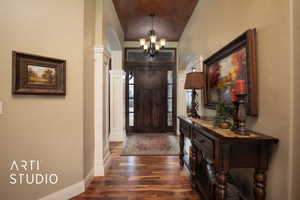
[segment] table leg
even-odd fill
[[[227,179],[228,171],[220,171],[222,172],[218,172],[216,177],[217,183],[215,192],[216,200],[224,200],[226,199],[227,191]]]
[[[192,187],[195,188],[196,188],[196,161],[197,163],[196,158],[196,150],[194,146],[192,145],[189,150],[190,152],[190,163],[191,173],[191,177]]]
[[[263,170],[257,170],[256,168],[254,175],[254,192],[255,200],[265,200],[266,196],[266,182],[267,176],[266,178],[265,171]]]
[[[180,155],[179,153],[180,165],[182,169],[184,164],[183,158],[184,156],[184,137],[183,133],[180,133]]]

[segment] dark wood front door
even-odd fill
[[[166,128],[166,115],[165,117],[166,109],[166,81],[167,75],[166,71],[162,70],[149,69],[142,69],[140,70],[136,70],[136,93],[135,97],[136,107],[136,132],[164,132]]]

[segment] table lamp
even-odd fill
[[[195,118],[200,118],[198,114],[197,115],[196,107],[198,106],[196,102],[196,95],[197,97],[196,89],[201,89],[204,87],[204,83],[203,72],[190,72],[192,73],[188,73],[186,77],[185,84],[184,88],[187,89],[192,89],[192,117]]]

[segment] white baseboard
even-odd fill
[[[107,148],[105,152],[102,160],[101,158],[96,162],[95,169],[95,174],[93,175],[98,176],[104,176],[106,171],[107,171],[110,166],[111,162],[111,157],[109,149],[108,150]]]
[[[66,200],[78,195],[83,192],[85,191],[86,187],[90,184],[93,179],[95,175],[100,176],[104,176],[104,175],[107,171],[109,168],[111,164],[111,155],[109,150],[107,149],[104,156],[102,164],[104,165],[100,165],[98,169],[99,169],[98,174],[96,174],[96,172],[94,168],[92,168],[83,181],[81,181],[75,184],[60,190],[54,193],[48,195],[39,199],[40,200]]]
[[[86,188],[87,188],[93,179],[94,177],[94,172],[95,174],[94,169],[95,168],[92,168],[84,179],[85,187]]]
[[[125,130],[112,130],[109,137],[109,141],[114,142],[124,142],[126,133],[125,134]]]
[[[82,181],[75,184],[60,190],[54,193],[48,195],[39,199],[40,200],[66,200],[78,195],[83,192],[85,191],[84,182],[85,181]]]
[[[95,176],[104,176],[104,166],[101,164],[100,166],[99,164],[95,166]]]
[[[104,158],[104,174],[107,172],[111,164],[111,154],[109,150],[107,150],[105,155]]]

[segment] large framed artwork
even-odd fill
[[[17,52],[13,50],[12,54],[13,58],[13,72],[12,76],[13,94],[18,94],[43,95],[66,95],[66,61],[64,60],[34,55]]]
[[[247,87],[247,94],[246,102],[247,114],[253,116],[258,116],[257,99],[257,73],[256,50],[256,29],[251,29],[241,35],[217,52],[204,61],[205,85],[205,107],[212,109],[215,109],[217,103],[223,101],[229,104],[231,103],[231,91],[235,86],[237,80],[245,80]]]

